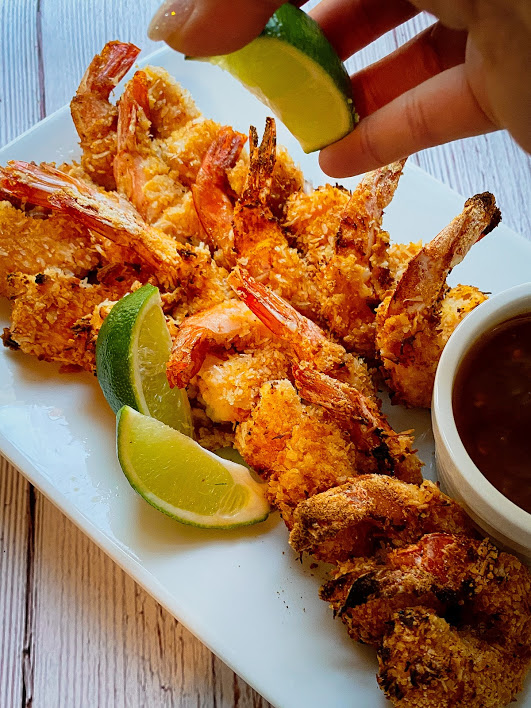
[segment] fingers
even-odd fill
[[[448,29],[438,22],[422,32],[397,50],[379,61],[363,69],[351,77],[354,100],[357,112],[363,118],[402,94],[442,71],[464,62],[466,46],[466,33]]]
[[[259,34],[272,14],[283,4],[283,0],[166,0],[153,17],[148,32],[149,37],[154,40],[164,40],[169,46],[178,51],[191,56],[211,56],[232,52],[248,43]]]
[[[465,67],[462,63],[437,75],[403,94],[362,120],[356,129],[342,140],[321,151],[320,164],[323,171],[331,177],[340,178],[365,172],[384,165],[423,149],[461,138],[488,132],[497,128],[479,106],[468,83]]]
[[[420,12],[408,0],[322,0],[309,14],[316,20],[342,60],[344,60],[370,43],[391,29],[401,24]]]

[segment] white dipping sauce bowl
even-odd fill
[[[502,546],[520,556],[527,564],[531,564],[531,515],[508,499],[486,479],[469,456],[459,435],[453,415],[452,396],[455,377],[465,354],[479,337],[501,323],[518,315],[531,313],[531,282],[503,291],[490,298],[466,316],[453,333],[443,351],[436,373],[432,405],[432,420],[437,470],[443,491],[461,503],[478,526],[491,536]]]

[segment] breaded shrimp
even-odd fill
[[[497,708],[510,704],[521,690],[529,667],[529,652],[507,651],[503,645],[484,641],[467,632],[456,629],[446,619],[423,607],[415,607],[398,611],[391,620],[389,633],[384,639],[378,654],[380,669],[378,683],[394,706],[402,708]]]
[[[243,303],[237,300],[228,300],[185,319],[178,328],[173,338],[172,349],[167,367],[167,375],[170,386],[187,387],[194,378],[194,386],[199,390],[199,397],[211,419],[217,422],[238,422],[246,418],[257,401],[261,385],[267,381],[288,376],[290,363],[284,343],[277,339]]]
[[[120,297],[128,292],[134,280],[134,273],[130,274],[132,279],[115,282],[111,286],[99,283],[90,284],[60,270],[47,268],[37,275],[28,275],[21,273],[13,273],[8,276],[9,297],[14,301],[10,328],[4,330],[3,340],[5,345],[47,361],[57,361],[64,365],[80,367],[93,372],[95,365],[94,337],[89,336],[88,329],[75,326],[78,321],[107,299]]]
[[[140,51],[134,44],[113,41],[106,44],[102,52],[94,57],[83,77],[76,93],[70,104],[72,118],[80,139],[80,143],[83,153],[81,159],[82,167],[94,182],[108,189],[114,189],[113,161],[116,153],[116,131],[118,111],[109,101],[110,93],[131,67]]]
[[[229,276],[227,282],[245,303],[273,334],[284,341],[291,348],[294,361],[304,362],[321,371],[327,372],[341,380],[349,382],[367,397],[376,397],[376,391],[366,365],[362,360],[347,353],[342,346],[332,341],[318,325],[300,313],[286,301],[252,277],[244,268],[235,268]]]
[[[230,200],[227,171],[234,166],[240,155],[247,137],[226,126],[221,128],[217,136],[210,145],[199,170],[196,181],[192,188],[194,204],[207,238],[207,243],[216,251],[220,251],[220,261],[228,268],[234,267],[236,260],[236,254],[234,250],[234,236],[232,226],[232,220],[234,208],[234,199]]]
[[[313,321],[301,314],[277,294],[254,278],[244,268],[235,268],[228,277],[228,283],[245,304],[275,335],[284,339],[290,344],[297,359],[304,361],[312,362],[319,370],[329,371],[335,369],[343,363],[346,353],[343,347],[330,340],[321,329]]]
[[[338,185],[334,186],[328,184],[306,192],[299,191],[291,195],[286,203],[285,216],[281,224],[287,231],[288,239],[293,241],[297,249],[302,253],[308,262],[318,267],[328,262],[335,253],[336,236],[339,228],[342,215],[351,195],[347,189]]]
[[[300,503],[295,511],[295,522],[290,537],[290,545],[298,552],[306,552],[328,562],[341,562],[357,556],[370,556],[383,544],[401,546],[416,542],[425,534],[437,531],[474,536],[475,532],[471,521],[459,505],[441,492],[435,484],[426,480],[419,486],[385,475],[372,474],[359,476],[352,482],[311,497]]]
[[[114,162],[114,173],[118,191],[132,203],[146,222],[163,230],[182,241],[199,242],[200,228],[192,202],[188,184],[184,184],[179,171],[171,166],[166,143],[176,141],[183,130],[198,117],[198,112],[187,93],[182,89],[163,71],[148,70],[137,71],[125,88],[119,104],[117,135],[117,152]],[[172,228],[176,223],[171,217],[179,212],[184,221],[178,229]]]
[[[23,162],[12,161],[5,169],[0,168],[0,188],[17,197],[71,216],[85,226],[95,231],[128,250],[130,262],[146,265],[150,268],[159,285],[165,289],[183,288],[185,292],[201,293],[208,289],[208,296],[214,303],[224,299],[227,292],[224,282],[224,274],[212,263],[209,252],[204,248],[185,247],[161,231],[147,225],[129,202],[111,193],[105,194],[95,190],[88,184],[65,174],[48,165],[38,166]]]
[[[394,431],[374,400],[353,386],[325,374],[309,366],[294,366],[293,371],[296,385],[302,397],[306,400],[325,408],[341,428],[347,432],[358,450],[357,462],[359,473],[376,473],[393,475],[404,481],[419,484],[422,480],[421,469],[422,463],[415,454],[413,438],[410,431],[399,433]]]
[[[341,215],[339,227],[336,236],[334,253],[325,265],[318,270],[318,281],[321,292],[321,314],[330,330],[340,339],[347,349],[371,358],[375,357],[375,311],[391,283],[388,262],[389,236],[382,228],[383,211],[389,204],[396,190],[404,164],[404,160],[370,173],[364,177],[353,193]]]
[[[423,607],[453,618],[455,623],[469,623],[476,599],[486,590],[494,597],[498,592],[494,575],[499,552],[489,541],[444,533],[431,533],[421,537],[415,544],[391,550],[386,547],[372,557],[352,559],[339,564],[332,580],[328,581],[321,590],[321,598],[327,601],[345,624],[351,638],[378,646],[385,635],[387,624],[396,611],[412,607]],[[492,620],[498,622],[493,614]]]
[[[355,464],[356,450],[346,435],[328,417],[323,409],[303,403],[290,381],[286,379],[264,383],[260,390],[260,399],[252,410],[249,418],[237,427],[235,445],[246,461],[268,481],[267,494],[272,505],[279,509],[288,529],[292,526],[294,509],[300,501],[312,495],[343,483],[357,475]]]
[[[0,296],[8,296],[7,275],[15,271],[34,275],[47,267],[54,267],[63,269],[74,275],[83,277],[91,270],[99,265],[101,256],[88,230],[81,225],[59,214],[33,214],[22,211],[6,201],[0,202]]]
[[[410,406],[429,407],[431,398],[436,367],[450,332],[450,327],[441,325],[441,309],[447,289],[446,278],[451,269],[461,261],[473,244],[493,229],[500,221],[500,213],[491,194],[485,193],[467,200],[464,210],[411,260],[395,288],[378,309],[376,342],[382,363],[382,372],[393,395],[393,402]],[[470,287],[459,291],[459,304],[453,307],[455,325],[485,297],[476,289]]]
[[[308,314],[317,312],[319,299],[317,290],[313,279],[314,271],[294,248],[290,247],[279,221],[274,217],[268,205],[276,154],[276,140],[274,120],[268,117],[262,142],[259,147],[256,129],[251,126],[249,139],[250,161],[249,170],[244,190],[235,206],[233,217],[234,245],[237,255],[237,262],[259,281],[265,283],[294,306],[298,311]]]
[[[470,550],[464,562],[457,560],[457,566],[470,567],[471,572],[460,588],[455,581],[458,577],[453,568],[438,568],[439,578],[445,581],[447,596],[441,595],[446,605],[455,586],[453,610],[441,618],[425,607],[415,607],[396,612],[387,625],[379,655],[380,675],[379,684],[397,707],[408,708],[438,705],[442,708],[493,708],[510,703],[521,689],[531,661],[531,576],[528,569],[514,556],[493,549],[478,567]],[[416,563],[419,553],[413,551]]]

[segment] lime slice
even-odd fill
[[[142,415],[127,405],[118,412],[117,423],[117,445],[118,457],[123,471],[132,487],[150,504],[180,522],[197,526],[213,528],[229,528],[257,523],[268,517],[269,507],[264,495],[264,486],[253,479],[246,467],[221,458],[201,447],[189,437],[150,417]]]
[[[156,287],[148,284],[125,296],[115,304],[103,323],[98,336],[96,350],[96,367],[98,380],[106,399],[115,413],[124,405],[129,405],[142,413],[155,418],[187,435],[192,435],[193,429],[190,406],[185,391],[177,388],[171,389],[166,378],[166,365],[171,351],[171,339],[162,310],[160,294]]]
[[[318,24],[304,12],[289,3],[280,7],[270,19],[260,36],[238,51],[229,54],[200,59],[217,65],[229,72],[270,108],[298,140],[304,151],[308,153],[322,148],[342,138],[352,130],[357,120],[353,105],[350,78],[343,64],[321,30]]]

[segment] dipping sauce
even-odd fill
[[[475,342],[465,356],[458,370],[454,384],[452,404],[457,429],[468,454],[480,471],[497,489],[518,506],[531,513],[531,313],[509,319],[484,335]]]

